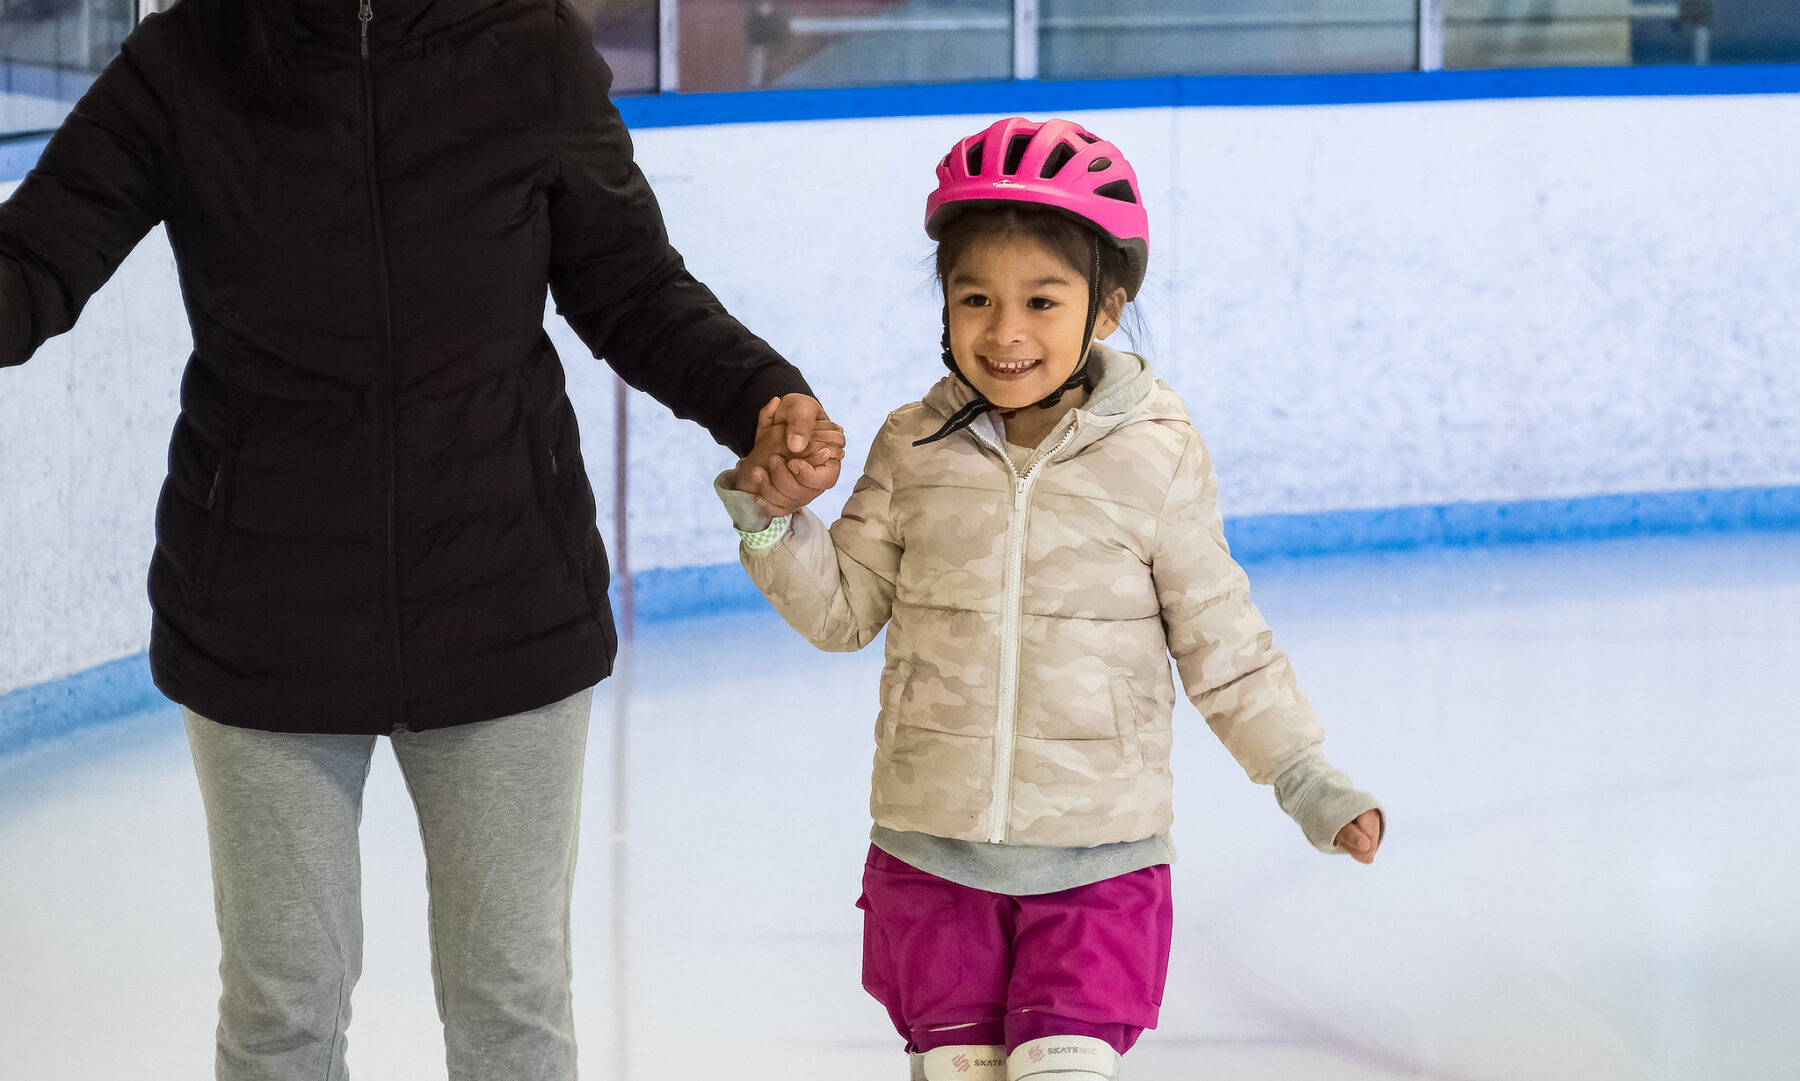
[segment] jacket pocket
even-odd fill
[[[240,446],[235,443],[226,446],[221,452],[204,504],[206,519],[192,585],[195,595],[203,599],[209,596],[219,571],[226,537],[230,524]]]
[[[1114,677],[1111,682],[1114,715],[1123,759],[1132,771],[1141,771],[1144,767],[1142,744],[1138,726],[1138,704],[1130,689],[1129,682],[1121,677]]]
[[[559,457],[556,446],[545,434],[540,422],[526,415],[522,424],[531,457],[531,471],[539,506],[544,516],[544,523],[574,580],[586,586],[587,575],[577,534],[563,501],[563,491],[568,478],[564,475],[571,464]]]
[[[892,748],[900,720],[899,716],[900,704],[912,676],[913,664],[909,658],[900,658],[892,668],[884,671],[880,692],[880,706],[875,733],[878,749],[886,751]]]

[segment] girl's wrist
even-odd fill
[[[774,520],[757,502],[750,494],[735,488],[736,468],[722,472],[715,479],[715,492],[731,518],[734,526],[742,534],[758,534],[772,527]]]
[[[740,541],[744,548],[751,551],[760,551],[774,546],[784,537],[790,525],[791,516],[783,515],[770,520],[769,525],[760,531],[752,532],[739,529]]]
[[[1340,851],[1335,838],[1343,827],[1367,810],[1380,810],[1380,806],[1373,796],[1356,789],[1347,774],[1332,767],[1322,754],[1315,752],[1286,769],[1274,782],[1278,804],[1293,818],[1316,848],[1324,852]]]

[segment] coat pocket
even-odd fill
[[[585,584],[587,577],[579,539],[580,535],[565,504],[565,489],[572,479],[568,474],[572,463],[559,454],[556,444],[546,433],[544,421],[526,416],[523,427],[531,458],[530,465],[533,483],[545,526],[575,581]]]
[[[222,450],[204,503],[205,527],[191,585],[196,595],[203,598],[209,595],[217,578],[222,560],[226,537],[229,530],[236,485],[236,477],[240,448],[234,442]]]
[[[1111,688],[1114,714],[1122,756],[1128,767],[1134,771],[1141,771],[1144,767],[1143,749],[1138,724],[1139,706],[1127,680],[1121,677],[1111,679]]]
[[[875,733],[878,748],[885,751],[892,748],[900,719],[900,705],[912,676],[913,664],[909,658],[902,658],[883,673],[880,690],[880,704]]]

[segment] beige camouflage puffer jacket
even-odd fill
[[[1177,394],[1134,355],[1104,349],[1102,379],[1085,405],[1068,413],[1021,476],[1005,454],[998,422],[991,414],[964,431],[923,447],[913,447],[971,397],[965,385],[947,376],[924,399],[893,412],[876,437],[862,478],[829,533],[811,512],[801,512],[777,545],[742,552],[742,564],[791,625],[822,649],[854,651],[888,627],[870,806],[877,825],[949,838],[1028,845],[1086,846],[1145,838],[1170,829],[1171,653],[1190,697],[1252,780],[1265,783],[1314,751],[1323,735],[1225,545],[1210,459]]]

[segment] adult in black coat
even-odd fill
[[[24,362],[44,339],[70,328],[82,305],[153,225],[166,222],[194,334],[150,574],[153,675],[168,697],[222,723],[274,731],[370,733],[439,728],[527,710],[593,685],[608,673],[614,648],[606,562],[560,363],[541,322],[546,285],[574,330],[622,376],[742,455],[752,447],[758,409],[772,398],[809,396],[801,374],[740,325],[682,266],[607,93],[610,77],[571,10],[550,0],[385,0],[363,21],[354,0],[189,0],[143,24],[71,115],[0,214],[0,365]],[[270,34],[279,65],[251,68],[231,37]],[[282,14],[241,30],[208,16]]]
[[[764,502],[778,514],[804,504],[836,480],[837,461],[798,455],[813,431],[835,438],[799,373],[725,311],[676,254],[608,91],[611,78],[575,13],[560,0],[187,0],[146,19],[80,102],[0,213],[0,366],[21,363],[63,330],[152,226],[166,225],[193,331],[150,569],[152,671],[158,687],[196,716],[232,729],[310,735],[426,734],[536,710],[592,687],[609,673],[615,649],[607,564],[561,364],[541,323],[547,289],[582,340],[621,375],[752,462]],[[779,424],[757,426],[757,412],[780,398]]]

